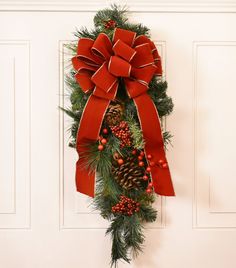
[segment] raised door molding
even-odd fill
[[[68,144],[70,133],[67,131],[70,127],[71,119],[61,111],[60,114],[60,229],[102,229],[107,228],[108,222],[102,219],[98,211],[93,211],[89,206],[89,198],[82,194],[76,192],[75,185],[75,164],[77,160],[77,153],[73,148],[69,148]],[[66,45],[73,41],[59,41],[60,61],[60,107],[70,107],[68,91],[69,90],[65,84],[65,80],[64,79],[70,68],[70,60],[71,56],[66,46]],[[156,222],[145,226],[149,229],[157,229],[165,227],[165,197],[158,196],[155,206],[158,211],[158,217]],[[165,76],[166,56],[165,58],[166,43],[163,41],[155,42],[163,61],[163,66],[164,74]]]
[[[214,41],[208,42],[198,41],[193,43],[193,66],[194,88],[194,98],[195,102],[194,109],[194,182],[193,223],[195,228],[236,228],[236,203],[235,190],[236,186],[235,179],[235,156],[236,144],[234,140],[236,131],[235,118],[235,87],[236,81],[234,67],[236,59],[236,42],[230,41]]]
[[[154,1],[156,0],[145,2],[147,1],[104,1],[98,0],[100,1],[69,1],[71,2],[63,1],[0,1],[0,11],[40,11],[77,12],[81,12],[96,11],[100,9],[104,8],[115,2],[121,5],[128,5],[130,12],[171,12],[176,13],[180,12],[193,13],[205,12],[214,13],[236,13],[236,1],[172,1]]]
[[[5,89],[0,91],[0,156],[0,229],[13,229],[30,228],[30,209],[31,205],[30,190],[30,170],[31,166],[30,155],[31,146],[30,129],[30,112],[31,114],[30,103],[30,43],[27,41],[9,41],[1,40],[0,45],[0,88]]]

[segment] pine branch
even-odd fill
[[[128,30],[132,31],[137,33],[137,37],[139,35],[147,35],[145,36],[150,37],[149,28],[146,28],[148,27],[141,25],[143,24],[135,24],[127,23],[123,25],[122,28]]]
[[[150,83],[149,85],[149,89],[148,93],[153,100],[156,107],[158,111],[159,116],[161,117],[169,115],[172,112],[173,108],[173,103],[171,98],[167,96],[166,92],[167,90],[167,82],[159,82],[155,79],[157,78],[153,78]]]
[[[142,131],[139,125],[136,120],[135,120],[133,115],[130,113],[126,113],[126,115],[125,119],[127,122],[128,123],[131,134],[133,147],[139,150],[143,149],[145,144],[143,137]]]
[[[111,187],[110,182],[111,181],[115,182],[111,179],[110,178],[109,182],[109,186],[107,185],[103,187],[102,186],[97,180],[96,194],[94,199],[93,199],[91,204],[94,209],[98,211],[100,211],[100,215],[105,219],[110,220],[112,220],[114,216],[111,212],[111,209],[118,201],[120,193],[120,189],[119,189],[118,185],[113,184]],[[112,193],[106,193],[106,188],[110,190],[111,189],[112,189]],[[108,183],[108,180],[106,180],[107,181]]]
[[[68,43],[70,44],[65,44],[65,47],[69,50],[71,51],[72,56],[75,56],[77,53],[77,43],[73,42]]]
[[[115,265],[116,268],[117,266],[117,261],[120,259],[122,259],[128,263],[130,263],[130,259],[128,257],[127,246],[124,239],[123,234],[123,228],[124,222],[126,219],[126,217],[121,215],[118,216],[112,220],[110,227],[107,229],[106,234],[110,234],[111,236],[112,243],[111,260],[111,266]]]
[[[106,234],[110,234],[112,239],[111,266],[113,265],[117,266],[117,261],[121,259],[129,263],[130,259],[128,256],[130,252],[135,258],[142,250],[142,246],[144,242],[143,227],[137,214],[132,215],[134,216],[127,216],[119,215],[113,218],[109,227],[106,232]]]
[[[141,220],[141,221],[148,222],[154,222],[156,219],[157,215],[157,211],[149,205],[147,206],[141,206],[140,209],[139,216]]]
[[[126,24],[128,19],[127,18],[126,13],[127,15],[127,9],[126,7],[122,7],[115,4],[114,4],[110,6],[112,7],[98,11],[94,18],[94,23],[95,27],[99,29],[104,30],[103,28],[104,22],[108,21],[109,20],[113,20],[115,21],[117,26],[120,27],[121,27]]]
[[[112,166],[111,159],[111,152],[108,148],[107,145],[104,150],[100,151],[98,149],[98,142],[90,143],[89,144],[89,140],[87,144],[79,145],[84,147],[84,151],[78,156],[83,160],[84,165],[85,166],[81,167],[91,172],[95,172],[97,171],[103,178],[103,176],[108,177],[111,172],[111,164]]]
[[[166,151],[168,149],[168,145],[172,145],[171,141],[173,137],[173,136],[169,131],[165,131],[163,134],[164,143]]]
[[[128,218],[128,219],[125,223],[123,228],[124,230],[124,238],[126,245],[126,247],[130,249],[133,256],[136,257],[140,253],[138,252],[142,252],[142,246],[144,242],[143,227],[137,215],[133,215],[133,216]]]
[[[89,38],[95,40],[101,31],[98,29],[93,29],[89,31],[86,27],[82,27],[81,29],[76,29],[76,32],[74,33],[75,37],[80,38]]]

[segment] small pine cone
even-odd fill
[[[124,163],[120,165],[114,164],[112,168],[112,172],[114,176],[114,178],[120,186],[127,190],[133,189],[137,189],[140,187],[143,180],[144,173],[144,169],[141,167],[139,167],[137,160],[133,157],[129,157],[125,159],[124,158]]]
[[[109,126],[113,126],[119,124],[121,122],[123,115],[123,108],[121,104],[117,103],[111,103],[108,108],[105,117],[105,121]]]

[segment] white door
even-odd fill
[[[75,192],[74,169],[77,156],[74,150],[67,147],[69,136],[67,129],[70,123],[69,118],[60,113],[58,106],[67,105],[68,100],[63,78],[66,69],[68,57],[65,44],[74,39],[72,32],[78,27],[84,26],[91,27],[94,14],[97,9],[106,6],[102,1],[82,3],[24,2],[0,2],[0,181],[0,268],[102,268],[109,267],[110,253],[110,239],[104,236],[107,224],[95,213],[90,211],[87,199]],[[159,199],[157,204],[159,215],[157,222],[147,227],[146,233],[145,251],[131,265],[121,264],[120,267],[150,268],[236,268],[235,252],[236,248],[236,182],[235,178],[236,146],[235,136],[236,130],[235,118],[236,82],[235,68],[236,58],[236,3],[212,2],[207,4],[200,2],[174,3],[149,1],[130,1],[131,20],[141,22],[149,27],[162,55],[166,78],[169,84],[169,94],[173,97],[175,108],[172,116],[167,119],[167,128],[174,135],[173,148],[169,148],[168,155],[177,197]]]

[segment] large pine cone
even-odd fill
[[[112,172],[114,176],[114,178],[120,186],[127,190],[134,189],[138,189],[141,185],[142,181],[143,183],[144,170],[143,168],[138,166],[137,160],[133,157],[129,157],[125,159],[124,158],[124,163],[120,165],[116,164],[112,166]]]
[[[105,117],[105,122],[110,126],[118,125],[122,120],[123,114],[123,108],[121,104],[117,103],[111,103],[108,108]]]

